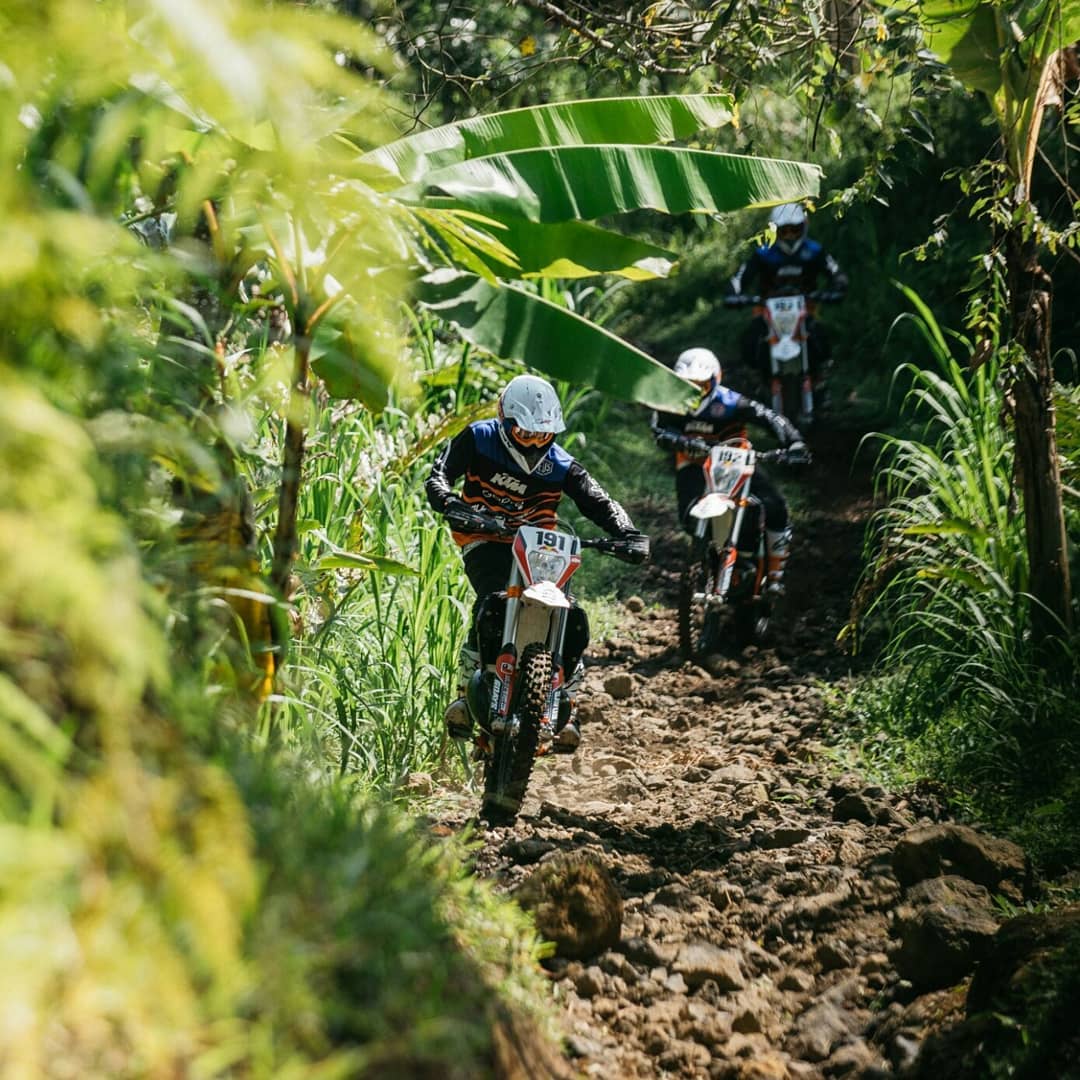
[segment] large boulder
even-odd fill
[[[902,886],[909,886],[929,878],[945,875],[958,875],[985,887],[993,893],[999,893],[1018,903],[1031,893],[1032,875],[1030,861],[1022,848],[1012,842],[984,834],[966,826],[950,823],[918,827],[905,833],[895,847],[892,859],[894,873]]]
[[[924,1080],[987,1075],[987,1065],[992,1062],[998,1076],[1062,1078],[1080,1076],[1080,1027],[1076,1022],[1080,988],[1080,904],[1054,912],[1020,916],[1003,925],[977,969],[967,996],[965,1021],[930,1036],[915,1061],[897,1075],[905,1080]]]
[[[583,852],[560,852],[545,861],[513,891],[513,898],[524,908],[532,912],[539,932],[556,946],[556,954],[569,959],[583,959],[613,948],[620,940],[623,911],[622,900],[607,870],[595,857]]]
[[[990,893],[983,887],[955,874],[921,881],[908,890],[904,903],[896,912],[894,932],[900,941],[893,957],[898,972],[921,992],[951,985],[968,975],[982,957],[997,930]]]

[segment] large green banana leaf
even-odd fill
[[[360,163],[386,173],[384,179],[372,176],[372,184],[389,189],[421,180],[427,173],[465,160],[523,149],[592,144],[662,144],[688,138],[699,131],[728,124],[734,117],[734,99],[729,93],[610,98],[551,104],[511,110],[478,117],[407,136],[362,155]]]
[[[679,148],[605,145],[591,145],[518,151],[460,163],[430,173],[422,182],[397,190],[398,199],[421,203],[431,194],[447,196],[477,213],[497,219],[520,217],[540,223],[596,219],[647,208],[670,214],[693,212],[723,212],[796,200],[819,193],[821,169],[811,164]]]
[[[417,300],[439,318],[455,326],[467,341],[500,357],[518,360],[555,378],[590,385],[614,397],[660,409],[683,411],[698,399],[694,388],[655,360],[604,329],[511,283],[496,288],[478,276],[444,269],[428,275],[418,283]]]
[[[521,217],[505,217],[498,221],[470,213],[471,230],[480,230],[498,242],[499,248],[474,244],[475,253],[498,278],[579,278],[604,273],[611,273],[636,281],[668,276],[677,258],[674,253],[648,242],[582,222],[535,223]],[[426,201],[423,211],[430,218],[439,213],[469,212],[453,201],[432,198]],[[442,233],[442,221],[432,220],[432,224]],[[471,269],[463,263],[458,269]]]

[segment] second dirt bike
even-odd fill
[[[468,684],[466,699],[471,713],[480,730],[475,745],[484,767],[484,790],[479,816],[493,825],[513,822],[525,797],[535,757],[547,752],[566,717],[569,705],[561,691],[564,684],[563,651],[570,605],[569,581],[581,563],[581,549],[589,548],[617,556],[632,551],[627,541],[611,538],[581,538],[559,529],[524,526],[508,532],[494,516],[487,531],[494,536],[513,537],[513,562],[505,593],[483,599],[477,618],[481,665]],[[500,623],[490,617],[503,602],[506,608]]]
[[[717,651],[723,642],[725,610],[731,615],[731,636],[736,647],[759,643],[767,633],[772,608],[763,588],[768,574],[764,514],[759,500],[749,490],[757,463],[774,462],[806,464],[809,455],[793,455],[785,450],[757,452],[746,438],[735,438],[709,446],[703,443],[695,449],[708,454],[702,466],[706,482],[705,493],[688,511],[697,524],[692,547],[680,584],[678,616],[680,647],[687,656],[698,657]]]

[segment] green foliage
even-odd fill
[[[16,1076],[384,1076],[415,1068],[468,1078],[492,1073],[491,1028],[506,1007],[540,997],[534,938],[522,917],[465,874],[461,849],[439,849],[386,809],[363,809],[352,786],[334,785],[305,728],[286,757],[278,739],[259,740],[243,653],[262,660],[286,643],[257,572],[255,526],[266,522],[276,471],[252,433],[300,415],[287,390],[294,368],[274,324],[280,297],[291,327],[352,335],[352,357],[370,377],[396,362],[399,297],[385,242],[400,219],[335,170],[382,126],[359,65],[380,63],[372,37],[354,23],[276,3],[17,1],[0,11],[0,230],[6,245],[0,284],[0,664],[0,1073]],[[364,533],[349,520],[302,552],[312,584],[367,570],[318,569],[319,559],[365,558]],[[355,490],[325,481],[310,497],[349,515]],[[240,473],[271,477],[251,507]],[[354,134],[346,154],[331,136],[342,127]]]
[[[955,786],[972,808],[1034,835],[1039,849],[1071,850],[1080,840],[1065,822],[1078,794],[1073,779],[1080,757],[1080,710],[1070,683],[1080,642],[1064,642],[1056,667],[1046,668],[1036,655],[1029,636],[1032,598],[1024,592],[1027,572],[1023,520],[1014,512],[1012,442],[999,420],[1003,405],[995,357],[975,370],[961,366],[929,310],[907,290],[918,313],[914,319],[939,370],[907,367],[901,371],[912,383],[904,409],[925,424],[923,438],[880,436],[879,480],[887,503],[873,518],[867,538],[868,565],[856,604],[856,624],[881,639],[879,676],[856,694],[850,710],[860,732],[887,731],[891,740],[866,748],[879,765],[892,756],[891,769],[923,769]],[[956,336],[954,344],[970,360],[972,345]]]

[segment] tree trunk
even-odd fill
[[[1013,338],[1023,349],[1027,361],[1013,381],[1016,464],[1023,496],[1029,571],[1029,590],[1035,601],[1032,611],[1032,634],[1039,647],[1071,628],[1071,592],[1056,434],[1050,342],[1051,281],[1038,262],[1034,243],[1015,230],[1007,237],[1006,256]]]
[[[288,591],[288,581],[297,547],[296,528],[300,485],[305,447],[305,431],[310,395],[310,338],[297,334],[295,379],[288,403],[277,526],[274,537],[271,582],[279,597],[286,598]]]

